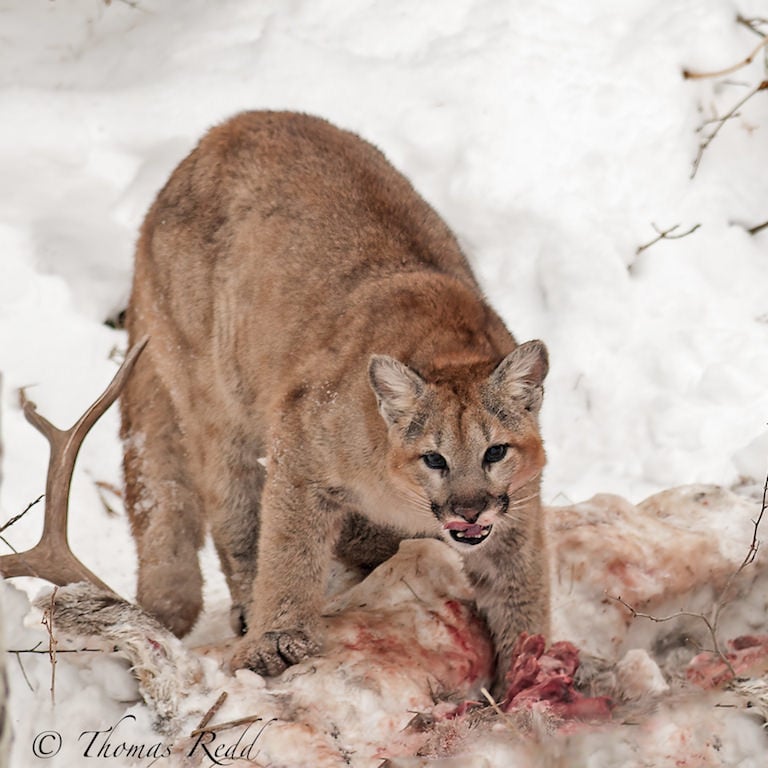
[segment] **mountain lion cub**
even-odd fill
[[[317,118],[291,113],[249,112],[212,129],[174,172],[146,216],[137,249],[133,287],[127,318],[131,343],[148,333],[151,339],[122,397],[126,500],[139,557],[138,600],[179,636],[190,630],[201,608],[202,579],[197,553],[209,528],[231,592],[235,625],[245,632],[235,649],[231,664],[271,676],[321,649],[320,617],[330,560],[335,555],[353,566],[373,567],[394,553],[402,537],[436,536],[458,550],[496,644],[500,683],[518,632],[549,632],[548,568],[539,489],[545,458],[537,421],[548,364],[545,346],[537,340],[518,345],[487,303],[451,231],[372,145]]]

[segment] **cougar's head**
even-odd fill
[[[548,365],[546,348],[539,340],[522,343],[494,368],[492,362],[447,366],[425,376],[390,356],[374,355],[369,364],[369,377],[382,416],[388,427],[388,472],[393,483],[411,504],[415,515],[435,518],[444,538],[460,550],[481,546],[505,526],[521,526],[533,499],[538,496],[538,479],[546,460],[538,426],[538,417]]]

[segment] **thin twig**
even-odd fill
[[[759,546],[758,536],[759,528],[768,505],[768,476],[767,474],[764,485],[761,505],[761,509],[757,518],[753,523],[753,536],[749,551],[742,564],[740,570],[750,564],[755,560]]]
[[[679,239],[688,236],[700,228],[701,224],[697,223],[688,230],[682,233],[676,234],[672,234],[679,228],[679,224],[673,226],[665,230],[660,230],[653,222],[651,225],[658,235],[656,238],[645,244],[637,247],[636,254],[637,255],[661,240]]]
[[[640,612],[622,598],[608,595],[609,598],[618,602],[630,611],[634,618],[644,618],[657,623],[663,623],[682,617],[691,617],[703,622],[710,634],[713,645],[713,652],[727,667],[733,678],[738,677],[727,655],[722,649],[718,639],[718,633],[720,618],[725,607],[730,604],[732,598],[729,593],[737,577],[749,566],[755,561],[760,547],[760,542],[758,536],[761,523],[768,507],[768,474],[765,480],[760,511],[757,517],[753,522],[752,538],[747,552],[739,567],[730,576],[714,603],[709,617],[702,613],[681,610],[667,616],[659,617],[646,613]]]
[[[227,699],[228,694],[225,690],[219,696],[217,700],[203,717],[192,735],[193,736],[205,730],[207,725],[213,717],[218,711]]]
[[[608,595],[609,599],[615,600],[629,610],[633,618],[643,618],[656,623],[665,623],[679,618],[688,617],[697,619],[703,622],[707,628],[711,636],[713,643],[713,648],[712,652],[720,658],[728,668],[732,675],[736,677],[735,671],[726,655],[721,648],[717,636],[716,626],[705,614],[689,611],[681,610],[663,617],[658,617],[654,615],[638,611],[634,607],[619,596],[614,596]]]
[[[681,610],[661,617],[639,611],[620,596],[607,595],[607,597],[621,604],[632,614],[633,618],[642,618],[647,619],[655,623],[665,623],[681,617],[691,617],[703,620],[707,626],[711,631],[711,626],[707,617],[700,613],[696,612]]]
[[[406,580],[406,579],[401,577],[400,581],[404,584],[417,600],[421,603],[426,603],[427,601],[423,598],[417,594],[417,593],[413,588]]]
[[[96,492],[103,507],[108,516],[112,517],[117,516],[117,512],[109,502],[108,498],[110,495],[121,501],[123,497],[122,491],[114,485],[106,481],[102,481],[93,479]]]
[[[27,649],[6,649],[6,652],[14,655],[25,654],[30,654],[49,655],[49,650],[38,648],[43,643],[39,642],[33,648]],[[56,652],[57,655],[65,653],[106,653],[105,649],[93,648],[67,649],[57,649]]]
[[[753,235],[757,234],[768,227],[768,220],[762,223],[751,228],[747,229],[748,234]]]
[[[485,687],[481,687],[480,691],[483,696],[488,702],[492,709],[499,715],[504,718],[509,718],[508,714],[503,712],[494,698],[491,694]]]
[[[740,69],[750,64],[761,49],[768,44],[768,35],[764,35],[761,41],[749,55],[743,60],[733,65],[720,70],[709,72],[696,72],[686,69],[683,70],[683,77],[686,79],[698,79],[722,77]]]
[[[34,689],[26,673],[26,671],[22,662],[21,657],[17,652],[16,657],[23,676],[30,690],[34,693]]]
[[[45,497],[45,494],[40,494],[34,501],[30,502],[22,512],[13,517],[0,527],[0,533],[1,533],[13,525],[19,520],[36,505]]]
[[[54,635],[54,617],[55,599],[58,589],[58,585],[52,592],[49,605],[44,612],[41,623],[46,627],[48,633],[49,641],[48,653],[51,665],[51,685],[50,689],[51,695],[51,701],[55,706],[55,670],[57,661],[56,657],[57,651],[57,641]]]
[[[4,537],[0,535],[0,541],[1,541],[15,554],[19,554],[18,552],[12,544]]]
[[[742,25],[755,34],[762,38],[764,34],[757,28],[762,25],[768,25],[768,19],[760,18],[758,17],[749,19],[739,14],[736,19],[737,23]]]
[[[212,733],[236,727],[240,725],[255,723],[263,720],[262,716],[258,715],[254,715],[226,722],[212,726],[203,728],[198,728],[192,731],[190,735],[192,737],[205,733]],[[265,728],[268,723],[276,721],[278,718],[272,718],[265,722]]]
[[[768,501],[768,474],[764,485],[760,512],[757,517],[753,522],[753,534],[748,551],[739,567],[729,578],[720,594],[713,611],[713,626],[717,628],[720,615],[724,607],[730,603],[731,599],[729,595],[732,586],[735,580],[743,571],[746,568],[753,563],[757,555],[760,544],[758,537],[759,528],[766,510],[766,505]]]
[[[759,92],[764,90],[768,90],[768,79],[761,82],[756,86],[745,96],[736,103],[724,116],[715,118],[704,125],[711,123],[716,125],[713,131],[701,142],[695,159],[692,166],[691,178],[694,178],[697,172],[705,151],[726,123],[738,115],[738,110],[750,99]]]

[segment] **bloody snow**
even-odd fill
[[[20,413],[17,391],[21,386],[53,423],[68,427],[113,375],[125,334],[105,325],[126,302],[135,234],[154,193],[207,127],[242,109],[276,108],[314,112],[376,143],[456,231],[489,298],[519,339],[544,338],[552,360],[541,421],[549,459],[543,486],[552,534],[553,633],[550,647],[528,638],[504,699],[491,706],[481,690],[490,684],[491,650],[454,554],[441,542],[413,542],[360,583],[338,571],[328,609],[325,653],[268,682],[247,671],[230,676],[220,668],[230,641],[227,592],[211,547],[205,548],[206,611],[191,637],[179,643],[132,606],[73,588],[58,591],[57,635],[58,653],[53,705],[49,657],[47,635],[30,600],[44,584],[26,579],[3,585],[5,643],[11,687],[12,765],[212,765],[218,762],[281,766],[539,766],[762,766],[766,747],[766,581],[763,551],[736,575],[749,551],[768,462],[768,284],[766,187],[768,104],[763,90],[743,104],[699,156],[699,146],[731,109],[766,78],[765,45],[744,66],[718,78],[684,79],[681,71],[714,72],[747,60],[768,29],[736,20],[766,17],[764,0],[651,0],[515,3],[504,0],[387,1],[279,0],[0,1],[0,249],[0,356],[3,454],[0,522],[15,516],[43,491],[48,448]],[[84,443],[72,486],[70,542],[87,566],[129,601],[135,595],[135,553],[122,508],[117,412],[111,410]],[[30,547],[40,534],[41,504],[2,534],[17,550]],[[67,630],[85,608],[97,637],[76,637]],[[227,696],[202,730],[192,735],[224,691]],[[717,655],[707,624],[717,606]]]

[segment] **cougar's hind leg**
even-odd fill
[[[214,499],[207,506],[210,510],[211,533],[229,589],[232,601],[230,620],[233,630],[240,635],[246,631],[246,618],[252,596],[252,585],[257,569],[257,556],[260,522],[260,503],[266,472],[259,462],[261,451],[257,443],[241,435],[236,435],[228,442],[221,479]]]
[[[138,573],[137,596],[139,604],[178,636],[183,636],[192,628],[202,608],[202,578],[197,553],[203,543],[204,533],[201,499],[192,482],[181,432],[169,394],[153,370],[152,363],[146,356],[139,360],[121,399],[126,506],[138,552]]]

